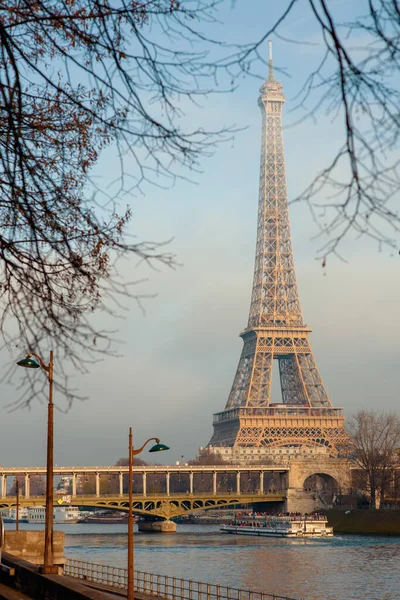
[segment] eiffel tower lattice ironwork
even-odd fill
[[[225,410],[214,415],[214,433],[208,447],[282,447],[294,446],[325,447],[328,454],[334,456],[348,439],[344,426],[343,409],[333,407],[321,379],[308,339],[311,329],[304,324],[297,286],[290,230],[282,130],[282,108],[285,100],[282,83],[275,81],[272,64],[272,48],[270,42],[269,75],[260,90],[259,103],[262,113],[262,138],[257,237],[253,287],[248,325],[241,334],[244,344],[236,374]],[[282,396],[282,403],[271,404],[273,359],[278,359]]]

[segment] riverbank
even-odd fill
[[[369,510],[351,509],[347,510],[341,509],[331,509],[326,511],[329,526],[333,527],[335,534],[377,535],[394,536],[400,536],[400,510],[395,509],[385,510]]]

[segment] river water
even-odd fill
[[[298,599],[315,600],[400,600],[400,538],[336,535],[332,538],[319,540],[296,540],[235,536],[220,533],[217,525],[179,525],[176,534],[157,534],[135,533],[135,569],[145,571],[230,586],[264,591]],[[54,527],[65,531],[66,557],[126,568],[127,548],[127,525],[79,524]],[[20,524],[21,529],[38,529],[38,525]]]

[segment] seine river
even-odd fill
[[[135,533],[135,568],[139,570],[230,586],[264,591],[298,599],[315,600],[400,600],[400,537],[336,536],[326,540],[291,540],[276,538],[262,538],[227,535],[219,533],[219,525],[185,525],[179,524],[177,534],[155,534]],[[126,567],[127,543],[125,525],[78,524],[54,527],[65,531],[66,556],[90,562]],[[21,529],[39,527],[21,524]]]

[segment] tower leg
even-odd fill
[[[295,354],[288,357],[283,357],[278,359],[283,403],[295,404],[299,404],[303,405],[308,404],[308,400],[304,383],[301,377],[298,359]]]
[[[331,405],[328,395],[324,386],[318,369],[314,357],[311,352],[308,354],[304,354],[298,355],[298,359],[300,367],[302,378],[305,384],[307,395],[310,401],[311,406],[318,407],[330,407]]]
[[[270,403],[271,390],[272,384],[273,358],[273,354],[260,351],[258,350],[253,362],[254,365],[252,375],[247,406],[250,407],[268,407]],[[259,340],[257,346],[261,345]]]

